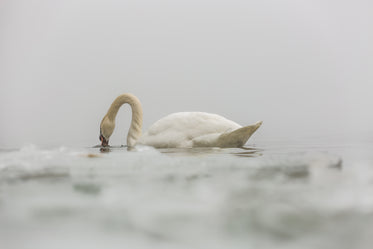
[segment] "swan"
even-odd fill
[[[242,147],[256,130],[261,126],[262,122],[258,122],[253,125],[243,127],[240,125],[219,115],[202,112],[180,112],[171,114],[157,121],[142,135],[142,129],[143,113],[140,101],[135,95],[128,93],[120,95],[114,100],[100,125],[100,134],[99,138],[103,147],[109,146],[109,139],[113,132],[115,127],[115,121],[119,108],[126,103],[130,105],[132,112],[132,118],[127,137],[127,147],[133,147],[136,145],[145,145],[157,148],[181,148],[204,147],[232,147]]]

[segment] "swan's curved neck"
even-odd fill
[[[132,112],[132,118],[130,127],[128,132],[127,139],[127,145],[131,147],[134,146],[141,135],[143,117],[143,113],[140,101],[137,97],[131,94],[122,94],[116,98],[110,107],[107,113],[107,116],[109,120],[115,123],[115,119],[119,109],[122,105],[127,103],[131,106]]]

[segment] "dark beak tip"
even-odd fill
[[[108,141],[104,139],[101,140],[102,143],[100,144],[104,147],[107,147],[108,145]]]

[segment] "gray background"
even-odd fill
[[[147,0],[116,1],[68,0],[3,0],[0,4],[0,147],[18,147],[28,143],[44,146],[89,146],[98,144],[99,123],[115,97],[121,93],[130,92],[138,96],[143,104],[145,129],[158,119],[172,112],[185,111],[204,111],[220,114],[243,125],[263,119],[264,125],[252,139],[251,144],[271,140],[325,138],[372,139],[373,121],[371,112],[373,81],[373,28],[373,1],[313,0],[210,1],[204,0],[161,1]],[[116,130],[111,140],[112,144],[124,144],[130,117],[129,107],[120,111]]]

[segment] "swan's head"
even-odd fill
[[[101,142],[101,145],[106,147],[107,146],[109,145],[109,139],[113,132],[115,127],[115,123],[110,120],[107,116],[105,116],[102,121],[100,127],[100,134],[99,138]]]

